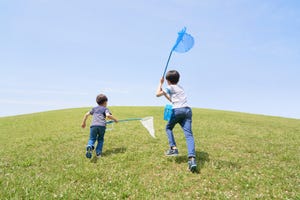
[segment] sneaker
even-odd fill
[[[197,166],[195,158],[191,158],[188,162],[189,170],[194,173],[195,171],[196,173]]]
[[[90,146],[89,145],[86,149],[86,157],[90,159],[92,156],[92,147]]]
[[[98,153],[96,154],[97,158],[101,158],[101,153]]]
[[[178,156],[179,152],[178,153],[178,149],[171,149],[170,147],[170,149],[166,151],[165,155],[168,156]]]

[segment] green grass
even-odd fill
[[[154,116],[154,124],[157,138],[153,140],[139,121],[115,124],[112,130],[106,131],[103,158],[89,160],[85,158],[85,147],[89,134],[89,128],[84,129],[80,127],[83,116],[90,108],[71,109],[0,118],[0,199],[170,199],[174,198],[185,199],[300,199],[300,120],[222,111],[202,109],[193,109],[193,129],[195,139],[199,172],[193,174],[187,170],[187,150],[184,135],[179,126],[175,126],[175,136],[180,153],[178,157],[169,158],[164,156],[164,152],[168,147],[163,118],[163,107],[109,107],[113,114],[120,119],[139,117]]]

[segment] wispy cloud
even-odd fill
[[[130,92],[126,89],[114,88],[105,88],[104,87],[103,92],[110,93],[124,94],[128,94]]]
[[[23,89],[0,89],[0,93],[4,94],[11,94],[36,95],[49,95],[47,94],[56,95],[77,95],[82,96],[87,95],[90,93],[81,91],[62,90],[56,89],[51,90],[27,89],[29,90]]]
[[[26,105],[43,106],[54,106],[61,105],[61,101],[60,103],[58,102],[54,102],[50,100],[42,101],[26,100],[28,101],[21,100],[5,99],[1,99],[0,102],[2,104],[20,105]]]

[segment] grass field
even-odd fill
[[[112,130],[106,131],[103,158],[89,160],[85,158],[85,148],[89,134],[89,128],[84,129],[80,127],[83,116],[90,108],[71,109],[0,118],[0,199],[171,199],[175,198],[180,199],[300,199],[300,120],[223,111],[200,109],[193,109],[193,128],[196,145],[198,173],[191,173],[187,168],[187,151],[184,135],[179,126],[175,126],[175,135],[180,154],[178,157],[165,157],[164,152],[168,147],[163,118],[163,107],[109,107],[113,114],[119,119],[152,116],[154,117],[154,123],[157,139],[152,139],[140,122],[136,121],[115,124]]]

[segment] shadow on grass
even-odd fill
[[[126,150],[126,147],[122,147],[118,148],[110,149],[102,153],[102,156],[109,156],[113,154],[117,154],[126,152],[127,148]],[[91,160],[92,163],[96,163],[98,159],[96,156],[93,156],[93,158]]]
[[[237,170],[241,168],[241,165],[235,162],[230,161],[218,160],[212,160],[212,164],[211,164],[214,168],[219,169],[223,169],[225,168],[233,170]]]
[[[224,168],[231,170],[239,170],[241,167],[242,166],[238,163],[230,161],[210,159],[209,154],[206,152],[200,151],[202,152],[196,152],[196,154],[197,170],[196,172],[199,173],[204,166],[206,162],[210,162],[210,166],[216,169],[226,169]],[[175,162],[178,163],[187,163],[188,160],[186,155],[175,156]]]
[[[109,156],[113,154],[125,153],[127,149],[125,148],[127,147],[120,147],[118,148],[110,149],[102,153],[104,154],[101,155],[105,156]]]
[[[206,152],[200,151],[202,152],[196,152],[196,157],[197,167],[198,165],[196,172],[194,173],[200,173],[200,170],[204,167],[205,163],[210,161],[209,154]],[[188,161],[188,159],[186,155],[180,155],[175,157],[175,162],[178,163],[187,163]]]

